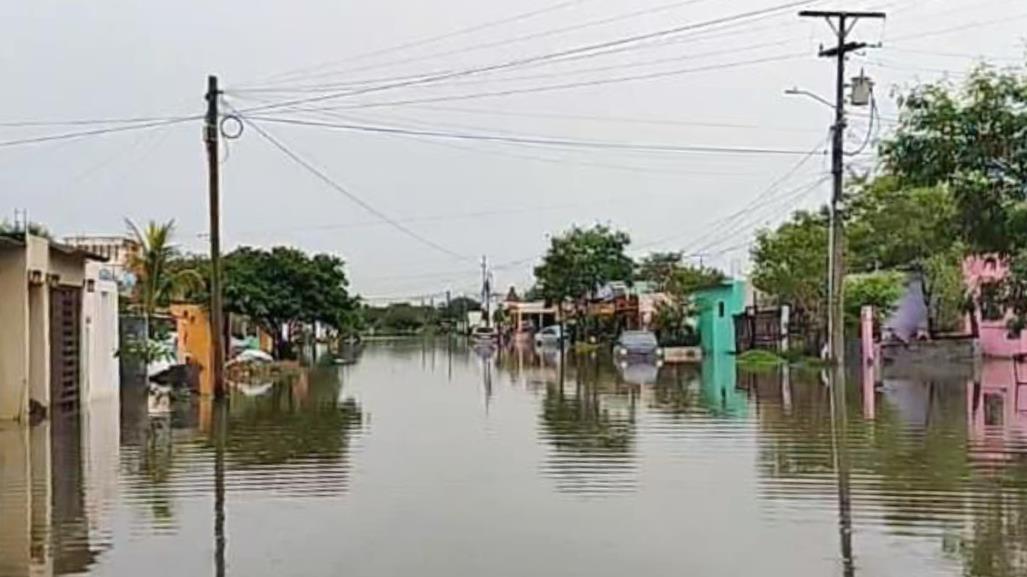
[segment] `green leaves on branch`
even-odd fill
[[[947,83],[925,84],[900,97],[900,121],[893,135],[881,144],[881,153],[887,172],[895,176],[903,188],[947,186],[955,199],[957,231],[972,252],[1014,254],[1026,241],[1024,199],[1027,180],[1027,76],[980,67],[973,72],[961,87],[956,88]]]
[[[536,285],[543,298],[551,302],[561,302],[567,299],[577,300],[591,295],[604,284],[611,281],[632,281],[634,262],[624,253],[631,239],[626,233],[613,230],[603,225],[596,225],[588,229],[576,227],[561,235],[553,237],[542,263],[535,268]]]

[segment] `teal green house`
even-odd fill
[[[703,356],[712,356],[736,353],[734,316],[744,312],[746,304],[746,284],[742,281],[728,279],[716,286],[697,291],[692,297],[698,311],[698,329],[700,336]]]

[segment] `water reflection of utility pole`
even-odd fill
[[[215,512],[214,523],[215,545],[215,577],[225,577],[225,553],[226,547],[225,524],[225,473],[224,456],[227,432],[228,406],[226,402],[214,402],[213,413],[213,428],[215,452],[214,468],[215,478]]]
[[[830,405],[831,429],[837,479],[841,555],[845,577],[851,577],[855,575],[852,541],[851,480],[851,464],[849,456],[847,421],[847,410],[844,367],[835,363],[830,370],[831,401]]]
[[[492,357],[490,356],[482,359],[483,371],[483,382],[485,397],[485,403],[486,415],[488,415],[492,393]]]
[[[447,382],[452,382],[453,360],[453,351],[452,349],[453,341],[451,336],[447,341]]]

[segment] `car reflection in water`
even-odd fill
[[[623,360],[617,363],[619,374],[622,381],[627,384],[636,385],[655,385],[658,380],[660,368],[662,367],[662,360],[643,358],[639,359]]]

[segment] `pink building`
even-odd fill
[[[992,357],[1010,358],[1018,354],[1027,354],[1027,331],[1022,332],[1019,337],[1010,336],[1007,326],[1011,313],[1000,305],[993,303],[989,296],[998,296],[999,285],[1008,272],[1008,267],[1002,259],[994,256],[973,256],[966,259],[963,266],[964,280],[967,287],[974,295],[978,305],[974,313],[978,325],[980,349],[983,356]],[[972,329],[972,319],[967,319],[967,333]]]

